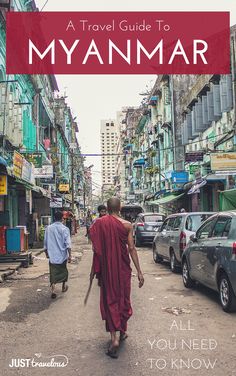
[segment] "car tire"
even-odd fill
[[[142,243],[141,242],[138,238],[136,234],[135,236],[135,246],[137,247],[141,247]]]
[[[186,259],[184,259],[182,265],[182,275],[183,283],[186,288],[190,288],[194,286],[195,283],[194,280],[190,277],[188,264]]]
[[[170,253],[170,267],[172,272],[175,273],[178,271],[178,265],[177,260],[175,254],[173,250],[171,250]]]
[[[163,259],[161,256],[160,257],[156,250],[156,248],[154,245],[153,250],[153,259],[155,263],[162,263]]]
[[[228,277],[226,273],[222,273],[219,278],[219,290],[221,306],[225,312],[235,312],[236,310],[236,297],[234,293],[230,282]]]

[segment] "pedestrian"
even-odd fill
[[[100,288],[100,306],[102,318],[105,322],[106,326],[106,331],[111,333],[111,343],[106,354],[113,358],[117,358],[117,351],[120,342],[128,337],[127,332],[127,322],[132,314],[132,310],[130,298],[131,286],[131,278],[130,255],[136,268],[139,282],[139,287],[143,287],[144,279],[140,268],[139,261],[133,238],[133,229],[131,224],[127,221],[121,218],[120,213],[121,204],[119,198],[110,198],[107,203],[107,207],[109,215],[104,216],[96,220],[91,227],[90,232],[94,252],[90,276],[90,282],[96,274]]]
[[[100,218],[106,215],[107,213],[107,209],[105,205],[102,204],[98,206],[97,211],[98,211],[99,217]]]
[[[68,275],[67,262],[71,263],[71,243],[70,232],[68,228],[62,223],[63,219],[63,213],[59,211],[55,213],[54,218],[55,222],[47,227],[45,231],[44,242],[44,248],[46,255],[49,259],[50,280],[51,290],[51,298],[56,298],[55,288],[57,283],[62,283],[62,292],[66,292],[68,290],[68,286],[66,283],[68,280]]]
[[[86,232],[85,237],[88,237],[88,241],[90,239],[89,234],[89,229],[93,221],[92,216],[90,210],[88,210],[87,215],[85,220]]]

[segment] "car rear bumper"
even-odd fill
[[[137,236],[140,241],[144,243],[152,243],[156,234],[155,232],[140,232]]]

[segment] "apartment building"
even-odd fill
[[[101,162],[102,186],[102,191],[105,192],[110,190],[114,188],[114,179],[116,171],[116,148],[118,136],[117,123],[113,118],[108,120],[102,120],[101,123],[100,133],[101,151],[102,155]]]

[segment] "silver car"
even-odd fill
[[[190,236],[195,233],[202,223],[214,213],[210,212],[193,212],[191,213],[181,213],[175,214],[168,216],[154,238],[153,247],[153,258],[156,263],[160,263],[164,260],[162,259],[170,261],[170,265],[172,272],[176,272],[181,265],[181,261],[183,252],[186,246],[190,239]]]
[[[192,287],[195,281],[197,281],[210,288],[219,292],[220,296],[220,301],[224,311],[228,312],[236,310],[236,212],[221,212],[208,219],[198,230],[195,235],[191,237],[190,241],[183,254],[182,261],[182,268],[183,282],[186,288]]]
[[[133,226],[134,232],[135,244],[138,248],[139,247],[144,244],[152,244],[157,231],[162,224],[166,216],[160,213],[140,213],[137,217],[137,218]]]

